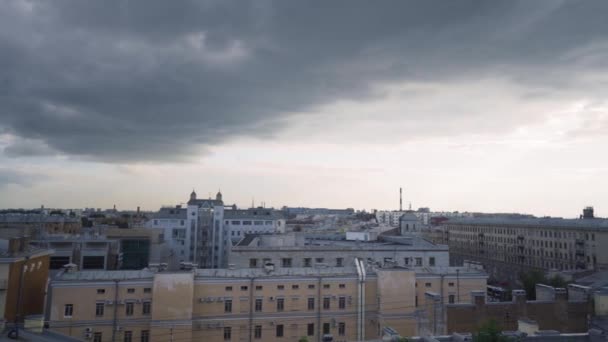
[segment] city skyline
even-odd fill
[[[148,210],[184,202],[194,187],[202,198],[221,189],[227,202],[247,208],[253,199],[278,208],[283,205],[367,209],[398,209],[398,188],[404,187],[404,205],[450,211],[515,212],[576,218],[584,206],[594,205],[597,216],[608,217],[608,160],[601,158],[603,146],[608,146],[607,59],[607,3],[575,1],[494,1],[490,3],[428,1],[424,3],[401,2],[381,7],[361,1],[341,7],[323,3],[235,2],[180,4],[144,1],[85,3],[66,1],[49,2],[11,0],[0,4],[0,198],[0,208],[70,207],[141,208]]]

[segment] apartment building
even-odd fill
[[[300,267],[309,268],[317,265],[335,267],[344,267],[348,265],[353,265],[356,258],[364,259],[367,263],[377,265],[392,265],[408,267],[422,267],[449,266],[448,246],[435,244],[419,237],[414,236],[408,237],[390,237],[382,236],[376,241],[354,241],[331,239],[309,239],[303,234],[293,233],[291,234],[251,236],[232,247],[229,257],[229,264],[239,268],[261,268],[268,264],[272,264],[278,268],[296,268]]]
[[[491,273],[503,271],[506,276],[517,275],[517,270],[528,269],[556,270],[565,271],[590,270],[608,265],[608,251],[602,247],[608,243],[608,219],[588,218],[572,219],[550,218],[508,218],[492,217],[482,218],[450,219],[438,227],[428,232],[428,238],[437,243],[449,245],[453,263],[465,259],[482,262]]]
[[[233,209],[224,211],[224,226],[234,244],[244,238],[246,234],[264,234],[285,233],[286,220],[282,212],[267,208],[251,208],[247,209]]]
[[[187,218],[187,208],[184,208],[180,205],[172,207],[163,207],[157,212],[153,214],[152,218],[145,223],[145,227],[150,228],[162,229],[165,241],[170,252],[169,265],[173,268],[181,262],[189,261],[189,252]]]
[[[78,217],[66,215],[51,215],[42,210],[25,211],[21,210],[5,210],[0,213],[0,238],[8,238],[25,235],[35,237],[45,234],[75,234],[80,233],[82,226],[80,218]]]
[[[185,241],[186,251],[184,259],[203,267],[214,268],[219,268],[225,266],[230,244],[229,234],[223,225],[224,217],[224,205],[221,192],[218,192],[215,199],[198,199],[195,191],[193,191],[187,204],[187,219],[186,234],[187,238]]]
[[[344,267],[233,269],[198,269],[190,272],[172,273],[144,271],[67,271],[51,282],[48,318],[51,331],[79,339],[97,342],[104,341],[145,342],[175,340],[234,341],[294,341],[305,335],[310,341],[320,341],[323,336],[330,335],[338,342],[379,338],[385,326],[390,326],[407,336],[417,335],[419,313],[424,307],[424,292],[442,293],[447,303],[458,298],[464,302],[470,301],[470,291],[486,289],[486,275],[477,269],[443,268],[412,269],[403,267],[381,268],[370,267],[358,258],[354,266]]]

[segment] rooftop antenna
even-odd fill
[[[255,208],[254,199],[254,197],[252,197],[252,204],[251,208]]]
[[[410,201],[409,203],[409,209],[411,212],[412,209],[412,205]]]
[[[399,211],[402,211],[402,188],[400,187],[399,191],[400,195],[399,206]]]

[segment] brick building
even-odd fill
[[[535,301],[527,301],[525,290],[514,290],[512,295],[513,299],[511,302],[495,302],[489,303],[485,301],[486,296],[484,292],[477,292],[471,293],[471,303],[447,304],[446,309],[447,333],[462,332],[475,332],[481,325],[490,320],[495,320],[503,331],[513,331],[518,329],[518,320],[525,319],[536,321],[541,330],[553,330],[565,333],[580,333],[587,332],[589,328],[589,321],[593,311],[592,301],[586,290],[579,287],[571,287],[567,290],[541,285],[537,287],[537,297],[542,298]]]

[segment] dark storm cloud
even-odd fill
[[[381,3],[368,1],[147,1],[23,1],[2,1],[0,13],[0,129],[27,141],[35,140],[46,146],[9,146],[5,152],[10,155],[35,155],[47,151],[107,161],[161,161],[186,160],[202,148],[237,136],[273,136],[284,124],[283,116],[342,99],[364,99],[376,96],[371,86],[385,81],[466,79],[480,75],[501,75],[523,83],[538,84],[551,88],[578,72],[591,70],[606,61],[602,58],[590,59],[572,53],[591,45],[605,43],[608,32],[608,2],[598,1],[386,1]]]

